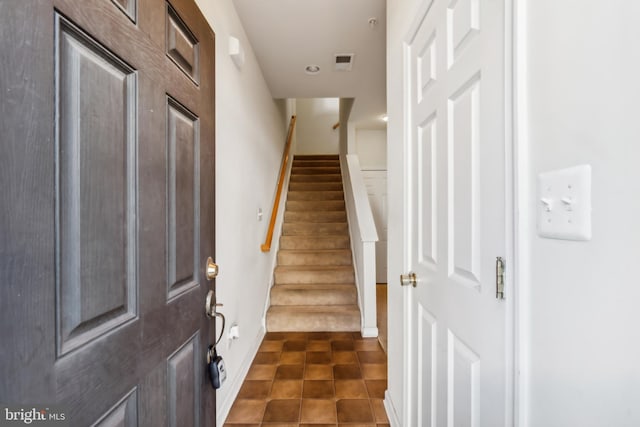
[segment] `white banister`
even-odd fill
[[[354,154],[340,155],[347,212],[356,277],[356,283],[358,291],[358,300],[361,312],[361,332],[364,337],[374,337],[378,335],[376,311],[376,266],[375,245],[378,240],[378,236],[363,177],[361,171],[358,156]]]

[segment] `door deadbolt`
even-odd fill
[[[213,262],[212,258],[208,256],[206,263],[206,268],[205,272],[207,280],[210,281],[217,277],[217,276],[219,272],[219,268],[217,264]]]

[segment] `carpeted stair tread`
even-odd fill
[[[339,160],[301,160],[295,159],[291,167],[339,167],[340,165]]]
[[[296,166],[295,163],[292,167],[291,175],[331,175],[340,174],[340,169],[339,165],[337,166]]]
[[[331,249],[350,248],[350,239],[348,235],[343,235],[341,236],[282,236],[280,240],[280,250],[297,249],[305,250],[312,249]]]
[[[342,191],[343,187],[341,182],[290,182],[289,187],[289,191],[315,191],[319,192],[328,191]]]
[[[286,211],[345,211],[345,204],[344,200],[288,200],[286,203]]]
[[[319,265],[308,266],[286,265],[287,266],[278,265],[274,271],[274,283],[277,284],[332,283],[337,283],[354,282],[355,279],[353,266],[325,266]]]
[[[292,182],[310,182],[314,183],[325,182],[341,183],[342,179],[340,174],[319,174],[315,175],[307,174],[292,174],[290,180]]]
[[[360,312],[357,305],[315,305],[313,306],[271,306],[267,313],[267,330],[277,332],[295,331],[308,332],[324,332],[351,331],[355,332],[360,330]]]
[[[345,204],[344,200],[334,200],[312,201],[300,201],[292,200],[286,202],[286,211],[335,211],[340,210],[344,211],[345,208]]]
[[[342,210],[337,211],[289,211],[285,212],[285,222],[302,222],[325,223],[347,222],[347,218],[346,213]]]
[[[276,271],[281,270],[301,270],[310,269],[320,271],[339,271],[351,269],[353,268],[349,266],[276,266]]]
[[[291,191],[290,189],[287,200],[306,201],[316,201],[337,200],[344,201],[344,195],[343,191]]]
[[[283,223],[283,236],[301,235],[305,236],[326,235],[348,235],[348,222],[330,223],[321,223],[299,222],[293,223]]]
[[[287,284],[274,286],[271,291],[271,303],[273,306],[282,305],[292,305],[296,306],[303,305],[334,305],[357,304],[357,293],[353,282],[346,284]]]
[[[355,304],[348,304],[344,305],[293,305],[288,307],[291,311],[296,312],[316,313],[323,312],[349,312],[354,310],[358,310],[358,306]],[[285,307],[281,306],[274,306],[275,310],[273,311],[283,311]]]
[[[340,289],[354,286],[355,285],[353,281],[348,282],[340,283],[304,283],[286,284],[282,284],[276,285],[273,287],[286,287],[290,289],[302,289],[300,290],[310,289],[323,288]]]
[[[280,250],[278,254],[278,265],[290,265],[352,265],[352,257],[351,250],[347,249],[323,249],[321,250],[313,249],[307,250]]]

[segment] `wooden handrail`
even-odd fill
[[[291,118],[285,147],[279,176],[277,189],[273,206],[268,230],[265,241],[261,246],[262,252],[269,252],[271,248],[271,244],[273,236],[276,219],[285,178],[285,176],[291,143],[293,138],[293,133],[296,121],[296,117],[294,114]]]

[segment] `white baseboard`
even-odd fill
[[[387,389],[385,392],[385,397],[383,402],[391,427],[401,427],[395,406]]]
[[[378,328],[376,327],[365,327],[361,329],[361,335],[366,338],[367,337],[378,337],[379,333],[378,332]]]
[[[232,383],[225,385],[228,387],[228,393],[226,393],[226,398],[217,406],[216,421],[217,427],[223,427],[224,423],[239,392],[266,333],[265,327],[261,327],[256,337],[252,346],[239,367],[239,374],[237,375]]]

